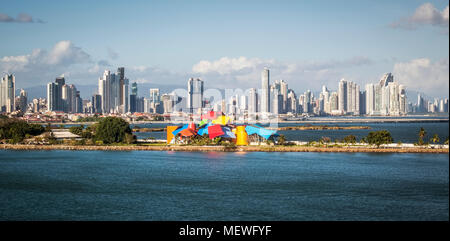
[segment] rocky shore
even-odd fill
[[[323,147],[301,146],[239,146],[235,147],[219,146],[192,146],[170,145],[150,146],[152,145],[122,146],[111,146],[67,145],[36,145],[14,144],[0,144],[0,149],[17,150],[80,150],[84,151],[88,150],[113,151],[178,151],[201,152],[209,152],[213,151],[228,152],[366,152],[389,153],[449,153],[448,145],[446,148],[413,147],[403,148],[395,148],[391,147],[383,148],[354,146],[334,147]]]

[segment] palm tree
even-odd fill
[[[434,143],[435,145],[435,143],[440,141],[439,136],[438,138],[438,134],[435,134],[433,137],[433,139],[432,137],[430,141]]]
[[[284,145],[286,143],[286,139],[284,135],[282,134],[281,134],[278,139],[278,144],[280,145]]]
[[[427,133],[423,127],[421,127],[419,133],[419,145],[423,145],[424,143],[423,139],[426,135]]]

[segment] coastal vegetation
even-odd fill
[[[368,136],[367,137],[367,142],[372,145],[376,145],[378,147],[383,144],[388,144],[393,143],[394,140],[393,139],[389,131],[385,130],[380,130],[382,131],[369,132]]]
[[[93,116],[85,117],[81,117],[76,121],[79,122],[98,122],[104,118],[102,117],[97,116],[99,115],[95,115]]]
[[[125,147],[138,149],[142,147],[143,149],[150,148],[152,151],[155,148],[176,148],[172,150],[185,150],[191,151],[198,150],[202,151],[209,150],[213,147],[224,151],[232,151],[245,150],[254,151],[258,150],[265,151],[352,151],[360,150],[363,151],[369,151],[369,149],[405,149],[418,151],[424,149],[444,149],[441,147],[428,144],[431,143],[436,144],[441,142],[441,138],[436,134],[427,142],[424,141],[427,133],[423,127],[419,131],[419,137],[415,149],[411,147],[406,148],[402,142],[397,142],[397,145],[386,145],[394,142],[390,132],[386,130],[370,132],[367,136],[360,139],[353,135],[348,135],[339,139],[332,141],[330,137],[323,136],[319,140],[306,142],[294,141],[288,140],[283,134],[271,136],[268,140],[259,137],[255,134],[248,136],[249,143],[259,143],[259,145],[245,146],[237,146],[233,138],[218,137],[211,139],[206,135],[201,136],[195,135],[187,138],[183,138],[184,141],[168,145],[164,142],[159,142],[150,136],[147,141],[137,142],[136,137],[128,122],[121,118],[113,117],[107,117],[99,119],[99,122],[88,126],[82,125],[69,127],[68,131],[78,136],[71,139],[61,139],[61,137],[56,138],[52,129],[64,129],[63,126],[55,126],[34,124],[30,124],[22,120],[14,118],[0,117],[0,140],[4,149],[9,144],[25,143],[30,146],[47,144],[61,146],[67,146],[71,148],[84,146],[99,147],[108,146],[112,148],[117,147],[119,151]],[[136,130],[147,129],[134,126]],[[443,144],[448,145],[448,136]],[[161,131],[165,131],[165,128],[157,128]],[[186,148],[177,149],[177,147],[184,147]],[[176,138],[181,137],[177,134]],[[220,149],[222,147],[226,149]]]
[[[13,144],[22,142],[26,138],[30,138],[34,136],[42,134],[46,130],[43,126],[36,124],[30,124],[22,120],[5,117],[1,117],[0,120],[0,140],[4,140],[1,142],[5,143],[5,142]]]
[[[100,120],[95,126],[95,134],[92,135],[96,141],[100,141],[105,144],[120,143],[124,143],[131,144],[135,142],[137,138],[133,134],[128,122],[127,122],[121,118],[111,117],[107,117]]]
[[[421,127],[418,135],[419,136],[418,143],[416,144],[420,145],[424,145],[424,138],[427,134],[427,133],[423,127]]]

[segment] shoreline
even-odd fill
[[[16,144],[0,144],[0,150],[62,150],[85,151],[174,151],[197,152],[345,152],[384,153],[449,153],[449,148],[439,148],[415,147],[402,148],[384,147],[379,148],[371,147],[321,147],[299,146],[238,146],[234,147],[218,146],[183,146],[173,145],[151,146],[85,146],[63,145],[38,145]]]

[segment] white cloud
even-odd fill
[[[409,89],[424,92],[425,94],[437,96],[448,96],[449,92],[449,59],[444,59],[433,62],[427,58],[420,58],[405,62],[401,62],[394,65],[393,73],[397,81],[403,84]]]
[[[14,56],[6,56],[0,57],[0,71],[15,74],[17,79],[21,86],[34,85],[42,84],[48,82],[63,73],[76,73],[80,65],[83,69],[82,72],[88,72],[88,68],[92,66],[93,62],[89,54],[69,41],[59,41],[48,51],[44,49],[35,49],[29,54]]]
[[[192,69],[194,73],[206,74],[207,73],[215,72],[222,75],[230,74],[238,72],[243,73],[247,73],[251,71],[260,66],[273,64],[275,62],[272,60],[264,60],[256,58],[251,58],[251,59],[241,56],[242,57],[235,58],[223,57],[218,60],[212,62],[203,60],[198,63],[194,65]]]
[[[38,68],[46,68],[58,66],[68,66],[73,64],[82,63],[87,63],[91,61],[90,56],[80,48],[75,46],[69,41],[60,41],[52,48],[50,52],[40,49],[34,49],[31,54],[24,55],[18,56],[5,56],[0,59],[0,67],[4,72],[23,71],[32,71]]]
[[[319,89],[322,84],[328,84],[334,86],[336,81],[343,75],[344,69],[356,66],[370,65],[374,63],[370,58],[362,56],[357,56],[352,58],[343,60],[317,61],[289,62],[282,62],[271,59],[267,59],[240,57],[235,58],[225,57],[213,61],[203,60],[194,65],[192,68],[193,73],[198,75],[207,81],[207,88],[233,88],[237,87],[242,88],[248,88],[252,87],[259,88],[260,84],[261,72],[264,67],[269,67],[271,72],[270,76],[271,80],[280,79],[284,79],[288,81],[290,87],[300,89]]]
[[[75,46],[69,41],[60,41],[55,45],[47,56],[47,63],[50,65],[63,64],[68,65],[78,63],[84,63],[90,61],[90,56],[80,48]]]
[[[425,3],[417,8],[414,14],[399,21],[390,24],[391,27],[396,28],[411,29],[415,29],[421,25],[429,25],[438,26],[447,29],[448,33],[449,21],[449,6],[447,6],[441,11],[436,8],[430,3]]]

